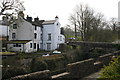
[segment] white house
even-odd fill
[[[58,45],[65,42],[65,38],[63,34],[62,36],[60,33],[60,25],[62,24],[59,23],[59,19],[56,15],[55,20],[47,20],[42,23],[43,27],[43,46],[42,44],[43,48],[43,49],[48,50],[54,50],[58,48],[60,46]]]
[[[39,18],[35,18],[33,22],[32,17],[28,17],[27,15],[27,19],[21,18],[21,17],[16,20],[10,27],[9,32],[9,41],[7,45],[8,45],[8,48],[6,48],[10,51],[14,51],[29,52],[33,52],[37,51],[41,49],[42,50],[50,50],[48,51],[54,50],[58,48],[60,43],[64,43],[65,39],[64,41],[65,37],[64,36],[60,34],[60,27],[59,18],[57,17],[56,16],[55,20],[43,21],[45,20],[39,20]]]

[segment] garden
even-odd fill
[[[3,79],[9,79],[11,77],[18,76],[16,75],[21,75],[34,72],[46,70],[50,70],[52,72],[51,75],[59,73],[64,72],[67,65],[67,64],[72,63],[78,61],[84,60],[90,58],[90,57],[95,58],[96,58],[101,55],[106,54],[106,52],[104,50],[100,49],[96,49],[91,52],[88,54],[84,54],[82,51],[80,46],[76,47],[76,49],[75,49],[71,46],[66,45],[62,46],[63,47],[59,49],[57,49],[63,53],[59,54],[56,54],[48,56],[42,56],[43,54],[41,53],[50,53],[52,52],[41,51],[34,53],[17,53],[13,56],[9,56],[3,59],[2,61],[3,65],[2,68],[2,72],[3,76],[2,74]],[[63,48],[65,49],[62,49]],[[60,50],[61,49],[63,50]]]

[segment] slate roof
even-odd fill
[[[42,24],[42,22],[45,20],[40,20],[42,21],[36,21],[32,22],[31,21],[32,25],[40,26],[41,28]]]
[[[49,24],[53,24],[57,21],[55,20],[49,20],[45,21],[42,23],[44,25]]]

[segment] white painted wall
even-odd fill
[[[57,21],[53,24],[49,24],[43,25],[43,49],[47,50],[47,43],[51,43],[51,50],[54,50],[58,48],[60,43],[64,43],[65,42],[64,37],[65,39],[64,35],[61,35],[60,32],[60,28],[61,24],[59,23],[59,19],[54,19]],[[50,41],[46,40],[48,39],[48,34],[51,33],[52,40]],[[60,35],[62,40],[58,39],[60,38]]]
[[[43,49],[47,50],[47,43],[51,43],[51,50],[53,49],[54,39],[54,34],[55,36],[54,32],[55,34],[54,30],[55,31],[54,29],[54,25],[52,24],[48,25],[43,25]],[[51,34],[51,41],[48,41],[48,34]]]

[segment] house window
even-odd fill
[[[20,43],[18,47],[21,47],[21,45]]]
[[[35,24],[35,30],[37,30],[37,26]]]
[[[16,47],[18,47],[18,44],[16,44]]]
[[[34,49],[36,49],[36,43],[34,43]]]
[[[13,44],[13,47],[16,47],[16,44]]]
[[[60,41],[62,41],[62,36],[60,36]]]
[[[51,43],[47,43],[47,50],[51,50]]]
[[[12,38],[15,39],[16,35],[15,33],[12,33]]]
[[[21,47],[21,44],[15,43],[17,44],[13,44],[13,47]]]
[[[17,24],[13,24],[13,29],[17,29]]]
[[[30,43],[30,48],[32,48],[32,43]]]
[[[34,37],[36,40],[37,36],[37,33],[34,33]]]
[[[48,34],[48,41],[52,40],[51,39],[51,34]]]

